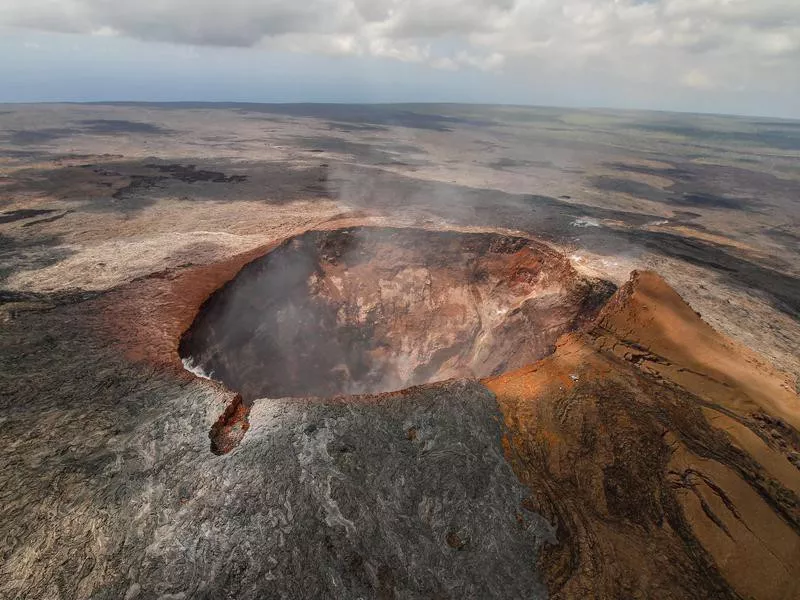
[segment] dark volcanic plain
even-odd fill
[[[790,121],[676,114],[453,105],[282,105],[186,104],[6,105],[0,114],[0,598],[739,598],[794,599],[800,595],[796,571],[800,552],[800,124]]]

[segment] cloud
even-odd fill
[[[265,37],[287,34],[308,33],[339,33],[356,24],[356,12],[353,3],[336,0],[312,0],[305,2],[278,0],[138,0],[134,2],[99,0],[1,0],[0,5],[0,24],[61,32],[82,33],[107,30],[142,40],[187,44],[243,47],[254,45]]]
[[[489,71],[498,69],[502,67],[505,61],[504,55],[496,52],[486,56],[475,56],[468,53],[469,52],[462,51],[456,56],[457,63],[473,67],[480,70]]]
[[[141,40],[203,46],[268,47],[307,53],[370,56],[427,64],[438,69],[502,70],[526,77],[526,73],[542,70],[575,74],[585,73],[638,83],[655,82],[687,86],[701,90],[770,87],[780,75],[783,85],[800,85],[800,1],[794,0],[303,0],[138,0],[134,2],[103,0],[0,0],[0,25],[84,34],[125,36]]]
[[[687,87],[697,89],[711,89],[714,87],[712,82],[707,75],[698,69],[692,69],[686,73],[681,80],[681,83]]]

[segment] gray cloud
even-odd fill
[[[413,62],[424,62],[441,69],[477,68],[486,70],[503,69],[525,77],[532,65],[566,73],[601,73],[640,85],[657,82],[702,89],[768,89],[778,83],[800,87],[800,4],[797,0],[308,0],[143,0],[132,2],[100,0],[0,0],[0,25],[85,34],[126,36],[142,40],[195,45],[278,48],[297,52],[374,56]]]
[[[265,37],[291,33],[332,32],[346,29],[356,13],[352,3],[335,0],[310,0],[303,2],[280,0],[138,0],[134,2],[109,2],[105,0],[34,0],[28,1],[7,0],[0,2],[0,23],[39,29],[63,32],[125,35],[143,40],[202,45],[235,46],[253,46]]]

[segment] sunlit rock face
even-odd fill
[[[566,258],[546,246],[530,240],[493,233],[471,233],[365,227],[312,232],[291,239],[249,265],[207,301],[179,346],[182,358],[242,395],[247,402],[259,397],[322,396],[384,392],[455,377],[484,377],[529,364],[551,353],[557,337],[591,319],[614,290],[613,284],[579,277]]]

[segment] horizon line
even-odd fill
[[[570,111],[599,112],[642,112],[692,116],[734,118],[754,118],[778,121],[800,121],[800,117],[774,116],[761,114],[721,113],[698,111],[685,111],[670,109],[644,108],[623,108],[607,106],[579,106],[490,102],[448,101],[373,101],[369,102],[329,101],[294,101],[290,102],[238,100],[70,100],[12,101],[0,101],[0,105],[82,105],[177,105],[203,107],[211,105],[268,106],[400,106],[453,106],[498,107],[533,109],[553,109]]]

